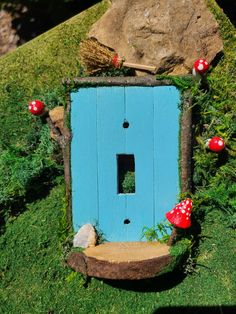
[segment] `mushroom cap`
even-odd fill
[[[191,218],[192,204],[192,200],[188,198],[182,201],[178,204],[170,211],[165,214],[166,217],[170,223],[177,227],[185,229],[190,227],[191,225]]]
[[[217,152],[221,152],[225,147],[225,143],[223,139],[220,137],[216,136],[214,137],[213,137],[207,140],[207,147],[212,151]]]
[[[45,106],[46,105],[42,102],[38,100],[34,100],[30,102],[28,106],[29,111],[34,115],[40,115],[44,112]]]
[[[193,70],[194,68],[193,74],[196,73],[198,73],[202,75],[206,73],[207,72],[209,68],[209,64],[205,59],[201,58],[202,59],[199,59],[194,62],[194,65]]]
[[[112,65],[116,68],[120,68],[121,65],[119,61],[119,57],[118,54],[115,54],[112,60]]]

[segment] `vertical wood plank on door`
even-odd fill
[[[120,196],[118,193],[117,170],[117,154],[123,154],[125,150],[125,143],[124,130],[122,126],[124,119],[124,87],[101,87],[97,89],[97,102],[98,106],[97,119],[97,131],[98,153],[98,173],[99,195],[99,227],[109,241],[126,241],[127,237],[123,221],[123,217],[125,217],[125,198]]]
[[[161,221],[165,218],[164,214],[172,208],[176,203],[179,192],[179,167],[178,163],[179,155],[179,113],[178,104],[180,99],[178,90],[172,86],[154,87],[154,166],[154,180],[155,202],[155,219],[157,223]]]
[[[96,101],[97,101],[96,96],[97,92],[96,88],[88,88],[84,89],[81,89],[77,92],[71,94],[72,105],[71,108],[71,125],[72,133],[71,152],[72,186],[72,199],[73,221],[74,231],[77,231],[80,226],[86,223],[96,224],[98,221],[98,205],[97,166],[97,148],[96,111],[97,106]]]
[[[154,171],[153,164],[153,153],[154,149],[153,140],[153,108],[154,104],[153,99],[153,87],[127,87],[125,95],[126,113],[126,118],[129,123],[129,127],[126,131],[126,153],[134,154],[135,158],[135,168],[136,190],[135,194],[132,195],[126,194],[127,210],[127,218],[130,219],[130,224],[126,225],[129,240],[133,241],[141,240],[142,230],[144,226],[153,227],[154,219],[154,203],[153,180],[153,175]]]

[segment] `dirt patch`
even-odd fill
[[[12,26],[12,20],[13,18],[11,14],[4,10],[1,10],[0,13],[0,56],[1,56],[13,50],[17,47],[19,41],[19,37],[16,32],[16,31]]]
[[[13,50],[17,47],[34,38],[68,19],[73,16],[87,9],[101,0],[93,0],[81,1],[73,0],[68,2],[60,1],[55,4],[53,0],[48,1],[41,1],[37,2],[21,1],[27,4],[16,3],[9,1],[0,11],[0,56],[1,56]]]

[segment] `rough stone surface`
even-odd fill
[[[54,124],[56,128],[58,128],[60,130],[61,134],[63,134],[65,133],[64,120],[64,107],[62,106],[58,106],[49,111],[49,116]],[[57,140],[57,138],[56,133],[55,135],[51,129],[50,135],[52,139]]]
[[[15,49],[19,40],[19,36],[15,33],[17,32],[12,28],[12,17],[8,12],[4,10],[0,10],[0,56],[1,56]]]
[[[121,57],[125,57],[126,61],[154,65],[158,67],[158,73],[167,72],[173,74],[186,74],[191,72],[194,61],[199,58],[206,58],[210,63],[223,48],[223,44],[220,36],[218,24],[206,6],[205,0],[184,0],[180,1],[170,0],[121,0],[113,0],[110,8],[99,21],[95,23],[88,36],[94,36],[102,43],[116,50]]]
[[[97,237],[96,232],[94,228],[91,224],[84,224],[79,230],[74,237],[73,242],[73,246],[76,247],[86,248],[91,247],[96,245]]]
[[[56,126],[60,128],[63,124],[64,118],[64,107],[62,106],[58,106],[49,111],[49,115],[53,123],[55,123]]]

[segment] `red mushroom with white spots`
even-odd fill
[[[42,102],[38,100],[34,100],[30,102],[28,106],[29,111],[34,115],[42,115],[44,112],[45,108],[45,104]]]
[[[223,139],[220,137],[217,136],[213,137],[209,139],[208,139],[206,144],[207,148],[214,152],[218,152],[217,153],[222,151],[225,147],[225,143]]]
[[[196,60],[194,63],[193,70],[192,72],[194,76],[200,76],[200,77],[204,75],[209,69],[209,63],[204,59],[203,58]]]
[[[166,217],[170,223],[176,227],[184,229],[189,228],[191,225],[191,220],[192,204],[192,200],[188,198],[182,201],[178,204],[170,211],[165,214]]]

